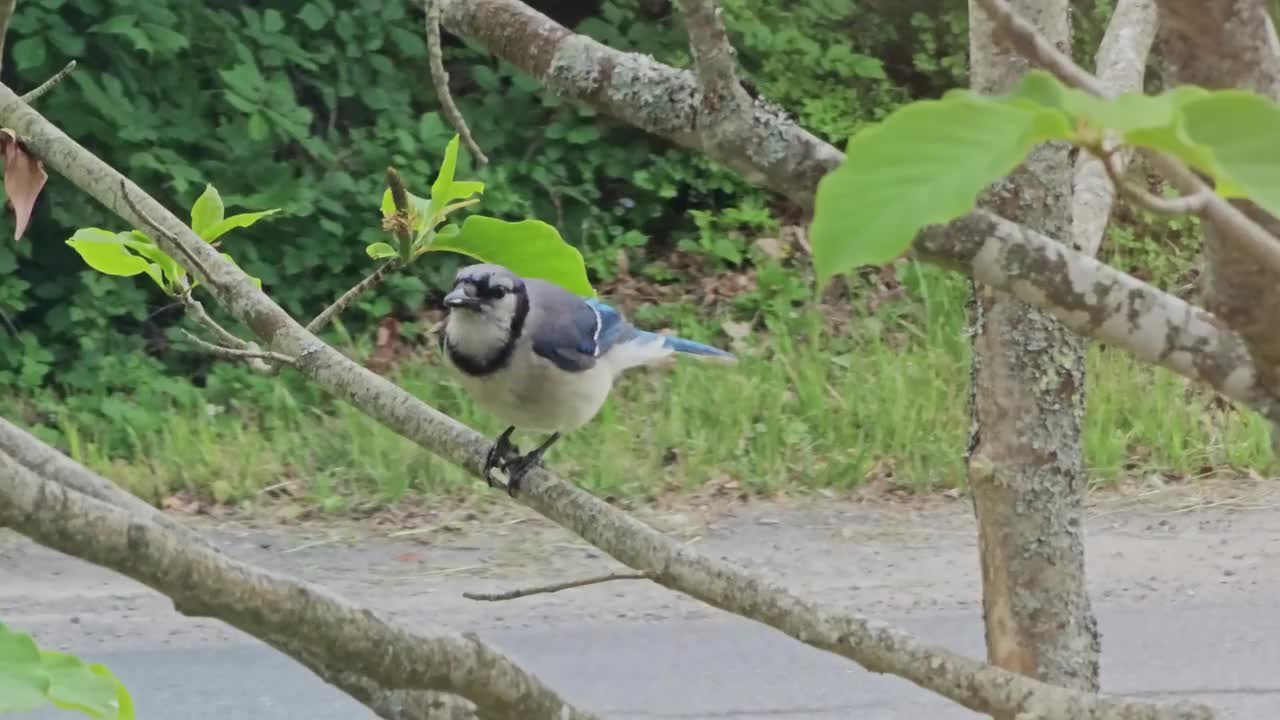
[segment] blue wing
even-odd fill
[[[616,309],[596,299],[585,299],[553,285],[539,281],[526,281],[531,303],[535,303],[541,312],[539,325],[532,330],[531,339],[534,352],[552,362],[562,369],[571,372],[583,371],[594,366],[597,359],[617,343],[625,341],[636,331]]]

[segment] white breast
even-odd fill
[[[607,363],[599,363],[590,370],[577,373],[566,372],[533,352],[523,338],[507,366],[484,377],[475,377],[454,368],[460,382],[477,404],[507,423],[521,429],[547,433],[572,431],[592,419],[603,405],[611,390],[614,374]],[[452,366],[445,352],[446,363]]]

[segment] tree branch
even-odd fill
[[[843,613],[806,601],[773,582],[729,562],[715,560],[677,542],[538,466],[524,477],[518,499],[640,572],[652,573],[656,582],[719,608],[771,626],[807,644],[850,659],[872,671],[893,673],[980,713],[1029,714],[1044,720],[1201,720],[1213,717],[1209,708],[1190,704],[1165,705],[1100,696],[1054,687],[924,643],[911,636],[858,615]],[[196,268],[209,291],[272,350],[298,358],[298,372],[394,431],[479,478],[491,441],[425,404],[401,388],[352,361],[305,330],[247,277],[150,196],[75,142],[0,83],[0,125],[14,129],[35,155],[112,211],[131,222],[141,222],[134,205],[121,196],[122,183],[141,210],[160,220],[173,236],[159,234],[157,242],[169,254],[182,254],[177,245],[201,259]]]
[[[722,16],[722,10],[715,0],[675,0],[685,20],[692,54],[704,104],[714,111],[726,104],[750,105],[751,100],[737,78],[735,63],[735,52],[728,38]]]
[[[737,112],[737,122],[714,123],[720,116],[708,117],[699,102],[702,94],[697,80],[691,73],[660,64],[647,55],[616,51],[586,36],[576,34],[518,0],[440,0],[443,25],[449,30],[478,44],[542,82],[550,92],[565,99],[581,101],[610,116],[681,145],[700,150],[748,179],[783,195],[806,207],[812,207],[817,181],[841,162],[843,156],[837,149],[795,124],[780,109],[750,98]],[[707,135],[708,126],[714,130],[713,137]]]
[[[77,64],[75,60],[71,60],[60,70],[48,79],[35,88],[22,95],[23,101],[32,104],[38,100],[50,90],[58,84],[76,68]],[[3,51],[2,43],[0,43],[0,55]]]
[[[488,158],[481,150],[472,135],[469,127],[455,103],[448,86],[449,76],[444,67],[440,31],[440,9],[438,0],[424,0],[425,22],[429,64],[433,84],[445,115],[457,132],[468,149],[481,164],[488,164]]]
[[[223,327],[209,316],[200,301],[194,299],[190,292],[181,294],[180,299],[186,309],[195,319],[215,336],[220,342],[229,347],[241,350],[251,349],[251,343],[243,340]]]
[[[230,360],[258,361],[271,362],[281,365],[290,366],[295,365],[295,359],[280,353],[258,350],[233,348],[216,345],[205,340],[184,329],[182,332],[187,339],[205,351],[217,357]]]
[[[9,25],[15,10],[16,0],[0,0],[0,68],[2,68],[3,61],[3,57]]]
[[[1098,260],[991,213],[980,210],[948,225],[928,227],[917,237],[914,248],[923,259],[958,270],[987,285],[1009,292],[1020,300],[1047,310],[1076,333],[1121,346],[1137,359],[1166,368],[1195,381],[1204,383],[1274,421],[1280,421],[1280,404],[1260,381],[1256,368],[1241,338],[1204,310],[1149,285]]]
[[[52,548],[120,572],[170,597],[178,611],[188,616],[216,618],[250,634],[297,659],[319,676],[367,704],[384,701],[380,696],[410,690],[456,693],[471,699],[485,715],[505,718],[588,719],[594,716],[570,706],[528,672],[474,637],[416,634],[386,622],[370,610],[359,608],[316,586],[262,570],[233,559],[184,533],[153,521],[158,512],[133,513],[40,477],[6,453],[0,453],[0,523]],[[351,667],[360,668],[361,676],[350,672]]]
[[[1146,190],[1123,181],[1123,177],[1134,152],[1130,146],[1122,146],[1100,158],[1090,153],[1080,153],[1074,166],[1072,200],[1072,247],[1088,255],[1096,255],[1101,244],[1112,212],[1117,188],[1124,188],[1127,195]],[[1113,95],[1142,90],[1147,59],[1155,37],[1158,15],[1154,0],[1118,0],[1095,57],[1095,65],[1099,80]]]
[[[306,331],[313,333],[317,333],[324,329],[329,323],[356,299],[361,295],[375,287],[383,281],[387,275],[399,265],[399,260],[392,259],[382,264],[360,282],[348,290],[306,325]]]
[[[482,601],[502,601],[520,598],[538,594],[554,593],[559,591],[619,580],[649,580],[653,577],[648,573],[623,572],[615,573],[527,588],[523,588],[497,593],[478,593],[464,592],[463,597],[473,600]]]

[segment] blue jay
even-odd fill
[[[439,341],[446,364],[454,370],[473,401],[509,424],[488,452],[483,474],[490,487],[497,484],[489,478],[491,469],[500,468],[508,475],[507,491],[514,496],[522,477],[562,435],[589,422],[603,406],[619,373],[630,368],[650,364],[676,353],[735,362],[734,355],[697,342],[640,330],[631,325],[618,311],[601,301],[581,297],[545,280],[520,277],[504,267],[493,264],[475,264],[458,270],[452,290],[442,300],[449,313]],[[551,434],[541,445],[523,457],[509,438],[516,427]]]

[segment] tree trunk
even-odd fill
[[[1174,83],[1199,85],[1211,89],[1243,88],[1280,102],[1280,43],[1264,0],[1160,0],[1161,20],[1160,43]],[[1258,368],[1260,381],[1276,396],[1280,396],[1280,334],[1275,333],[1274,310],[1280,302],[1280,284],[1272,271],[1248,253],[1240,252],[1224,235],[1224,229],[1211,222],[1203,224],[1206,270],[1201,279],[1206,307],[1242,336]],[[1280,234],[1280,220],[1251,202],[1235,199],[1231,202],[1274,235]],[[1280,454],[1280,424],[1272,424],[1272,450]]]
[[[988,657],[994,664],[1058,685],[1093,690],[1097,689],[1099,640],[1085,584],[1082,520],[1086,483],[1081,450],[1081,423],[1084,401],[1084,342],[1049,315],[996,290],[975,284],[968,468],[978,522]],[[1022,166],[987,192],[982,203],[1000,215],[1066,243],[1071,237],[1071,168],[1067,145],[1057,143],[1036,149]],[[996,36],[992,22],[975,0],[970,1],[971,86],[982,93],[1007,92],[1029,68],[1027,62]],[[1013,7],[1061,50],[1070,51],[1070,28],[1068,0],[1014,0]]]

